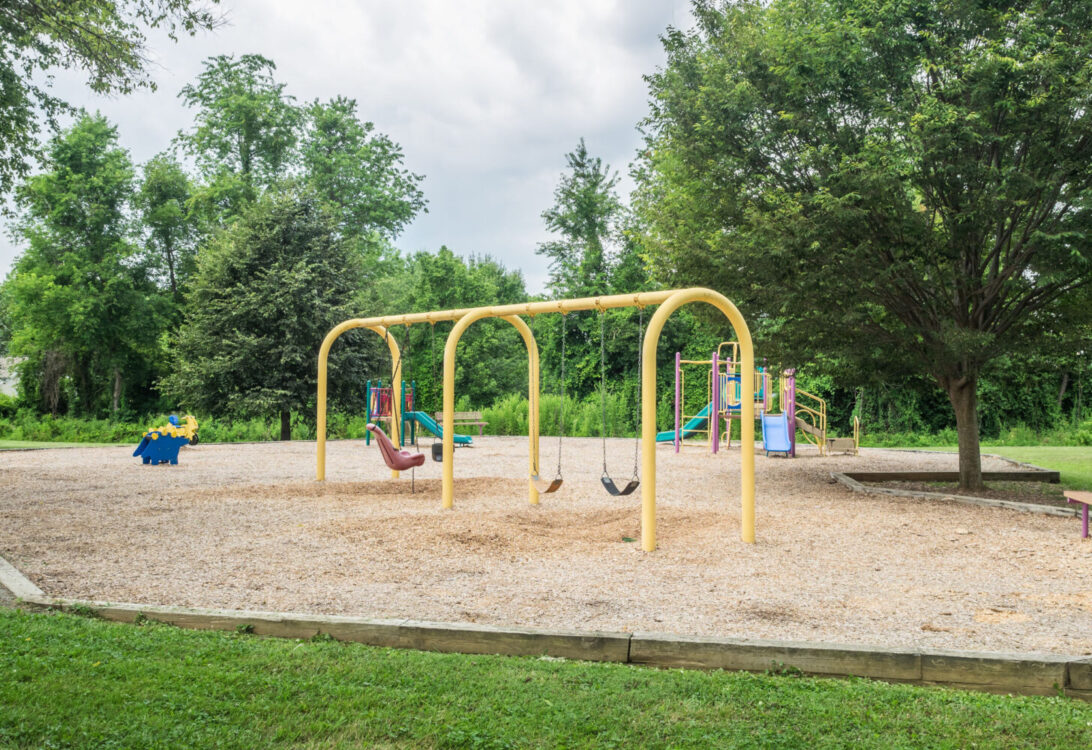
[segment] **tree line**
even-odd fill
[[[980,484],[979,436],[1019,421],[1040,429],[1081,413],[1092,339],[1092,254],[1089,250],[1092,128],[1086,105],[1092,86],[1084,63],[1092,49],[1092,20],[1071,4],[1006,0],[986,6],[880,2],[864,8],[847,0],[743,2],[695,1],[695,28],[665,30],[666,67],[648,77],[651,111],[641,124],[644,145],[629,169],[637,190],[626,201],[618,193],[618,174],[578,142],[541,217],[552,238],[536,249],[550,263],[548,297],[588,296],[679,286],[711,286],[735,301],[750,321],[761,361],[771,368],[796,367],[810,388],[833,400],[835,425],[845,429],[853,412],[890,430],[958,429],[962,483]],[[0,319],[8,352],[23,358],[21,402],[43,412],[97,415],[185,407],[219,414],[278,417],[283,432],[313,406],[316,350],[327,329],[346,317],[528,300],[523,277],[490,257],[397,250],[398,234],[427,206],[420,176],[406,169],[399,145],[361,117],[352,98],[298,103],[276,79],[274,62],[259,55],[213,57],[180,95],[194,116],[166,151],[137,169],[104,118],[86,113],[47,143],[40,173],[22,179],[18,163],[6,161],[20,215],[14,228],[25,249],[0,293]],[[566,393],[595,399],[604,379],[613,397],[636,404],[638,310],[532,320],[543,353],[544,389],[558,393],[564,343]],[[509,326],[487,320],[472,327],[462,346],[457,387],[466,404],[479,407],[526,388],[523,347]],[[390,377],[384,342],[357,331],[335,346],[331,386],[333,408],[361,409],[364,380]],[[438,408],[437,366],[447,325],[394,330],[424,408]],[[670,378],[670,352],[703,357],[731,333],[719,318],[697,308],[677,315],[663,333],[661,378]],[[216,23],[206,10],[174,1],[136,3],[146,13],[158,8],[191,30]],[[61,63],[65,37],[39,67]]]

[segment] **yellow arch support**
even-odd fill
[[[655,450],[656,446],[656,356],[660,336],[667,319],[681,306],[694,302],[708,302],[723,312],[735,329],[741,350],[741,535],[743,542],[754,543],[755,539],[754,418],[754,359],[753,344],[746,322],[734,304],[721,294],[709,289],[695,288],[675,292],[660,306],[649,322],[645,335],[642,354],[642,546],[645,551],[654,551],[656,544],[655,484],[656,480]]]
[[[325,452],[328,355],[334,341],[349,329],[364,328],[374,331],[386,340],[392,359],[392,389],[397,389],[397,394],[392,390],[392,430],[391,440],[396,445],[400,443],[402,391],[400,374],[401,363],[400,350],[394,337],[388,335],[388,327],[370,323],[364,320],[355,319],[341,323],[329,332],[321,345],[318,362],[317,406],[318,466],[318,480],[323,480],[325,472]],[[401,474],[395,470],[391,471],[392,478],[398,478]]]
[[[529,377],[529,403],[536,403],[539,386],[539,355],[532,331],[519,316],[636,306],[660,305],[649,323],[642,352],[642,548],[652,552],[656,546],[655,488],[656,470],[656,353],[663,326],[671,314],[681,306],[694,302],[707,302],[723,312],[735,330],[740,347],[742,440],[741,469],[741,539],[752,544],[755,539],[754,413],[754,352],[749,330],[743,317],[733,303],[717,292],[703,287],[677,290],[464,309],[349,320],[332,329],[320,348],[317,414],[317,480],[325,478],[326,400],[327,357],[333,341],[347,329],[365,327],[381,332],[394,326],[425,322],[456,321],[445,345],[443,375],[443,433],[442,502],[444,508],[452,508],[454,501],[454,377],[458,340],[474,321],[492,317],[508,320],[519,330],[528,349]],[[538,464],[538,413],[529,413],[529,475]],[[538,503],[538,493],[529,479],[529,493],[532,503]]]

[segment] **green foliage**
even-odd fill
[[[186,409],[245,417],[281,414],[283,433],[288,436],[288,414],[312,404],[316,387],[316,352],[328,329],[353,315],[351,304],[359,279],[359,259],[346,242],[337,239],[333,222],[311,195],[291,190],[262,197],[245,211],[231,228],[219,234],[198,258],[198,267],[187,302],[188,314],[172,352],[175,365],[163,386]],[[363,394],[360,359],[352,348],[341,346],[333,356],[331,371],[340,374],[332,383],[333,403],[347,391]]]
[[[592,437],[602,435],[602,404],[599,393],[595,392],[582,399],[566,395],[563,416],[561,397],[557,394],[544,394],[540,400],[540,435],[557,435],[563,417],[565,435],[577,437]],[[483,420],[489,423],[485,428],[485,433],[491,435],[526,436],[528,431],[528,402],[526,396],[510,393],[482,410]],[[635,436],[639,430],[638,403],[620,394],[608,391],[606,400],[607,412],[607,437],[626,437]]]
[[[154,256],[149,260],[152,266],[166,270],[166,283],[176,303],[181,303],[181,293],[195,268],[196,242],[200,234],[196,220],[191,214],[189,206],[192,195],[192,185],[182,166],[167,155],[158,155],[144,165],[142,181],[135,200],[142,221],[146,248]]]
[[[43,2],[39,0],[6,0],[0,8],[0,194],[9,191],[17,179],[27,174],[32,160],[40,155],[37,137],[43,121],[56,128],[57,116],[70,110],[67,104],[50,93],[51,74],[58,69],[81,70],[87,74],[87,86],[98,94],[128,93],[138,88],[155,88],[147,72],[149,61],[145,35],[146,27],[165,29],[173,39],[180,32],[191,34],[217,26],[218,20],[209,9],[220,0],[73,0],[66,2]]]
[[[433,747],[838,747],[871,748],[952,747],[1087,747],[1092,741],[1092,707],[1081,701],[1055,697],[1017,697],[870,682],[714,671],[658,670],[628,665],[391,650],[334,642],[253,638],[164,627],[138,627],[62,615],[40,615],[0,609],[5,646],[0,652],[0,744],[16,747]]]
[[[412,312],[453,309],[494,304],[513,304],[527,299],[522,276],[488,257],[461,258],[444,246],[436,253],[417,253],[394,265],[379,285],[379,294],[366,309],[369,313]],[[478,405],[488,404],[507,393],[526,391],[527,359],[525,344],[511,324],[500,320],[483,320],[473,324],[460,339],[456,377],[456,394]],[[416,325],[409,330],[394,328],[390,333],[398,342],[403,358],[402,366],[406,380],[418,384],[418,408],[431,413],[442,409],[441,379],[444,348],[452,323],[439,323],[434,326]],[[374,380],[391,381],[390,357],[384,352],[377,367],[369,369],[368,376]]]
[[[132,242],[125,210],[133,192],[133,168],[127,153],[117,145],[117,131],[101,116],[84,115],[69,129],[51,141],[45,171],[29,179],[17,192],[17,203],[23,212],[16,233],[28,243],[3,290],[11,327],[10,353],[27,358],[19,367],[23,399],[54,415],[66,408],[88,416],[119,410],[126,382],[133,380],[143,386],[158,357],[158,336],[165,329],[167,309],[150,278],[151,271]]]
[[[550,259],[550,289],[559,298],[576,298],[606,294],[611,287],[608,246],[616,234],[622,206],[616,191],[618,177],[597,157],[590,157],[582,137],[575,150],[565,156],[570,173],[563,175],[554,195],[555,204],[542,213],[547,229],[561,237],[557,240],[540,244],[536,252]]]
[[[426,200],[418,187],[424,176],[411,173],[402,166],[403,155],[400,146],[385,135],[375,132],[373,123],[358,120],[356,100],[340,96],[327,103],[315,101],[304,109],[306,127],[301,146],[300,161],[306,180],[322,198],[330,203],[339,219],[339,229],[348,236],[363,236],[374,231],[387,240],[396,237],[418,212],[425,211]]]
[[[18,407],[18,403],[16,398],[5,393],[0,393],[0,418],[9,418],[15,415]]]
[[[263,191],[283,180],[292,161],[302,115],[290,96],[284,93],[284,84],[274,81],[274,62],[260,55],[244,54],[237,59],[229,55],[216,56],[205,61],[204,69],[195,83],[183,87],[180,96],[186,106],[197,109],[193,130],[179,134],[179,143],[187,153],[193,156],[204,181],[198,199],[211,215],[236,216]]]
[[[1092,49],[1092,16],[1080,5],[1047,3],[922,3],[777,0],[771,3],[696,3],[697,29],[665,36],[668,66],[649,78],[653,100],[642,164],[636,169],[647,250],[660,281],[705,283],[729,294],[755,322],[761,348],[774,361],[804,369],[825,356],[842,363],[842,382],[850,386],[873,384],[886,374],[931,376],[947,393],[955,409],[966,466],[977,463],[976,382],[988,363],[1067,325],[1061,300],[1092,279],[1092,259],[1087,252],[1092,206],[1092,121],[1083,116],[1092,88],[1086,62]]]

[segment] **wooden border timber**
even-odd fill
[[[843,473],[860,482],[907,481],[938,482],[958,482],[960,473],[952,471],[912,471],[866,472],[851,471]],[[1012,471],[983,471],[982,476],[983,481],[1020,481],[1029,482],[1060,483],[1060,471],[1044,470]]]
[[[720,669],[758,672],[795,670],[818,677],[861,677],[883,681],[1025,695],[1064,695],[1092,702],[1092,659],[1045,654],[1016,654],[918,649],[884,649],[865,646],[648,633],[560,631],[542,629],[295,613],[210,609],[61,599],[28,592],[38,588],[0,557],[0,586],[29,593],[19,599],[31,609],[91,612],[105,620],[131,623],[143,618],[190,629],[236,631],[243,629],[260,636],[308,639],[322,633],[339,640],[375,646],[458,653],[521,656],[547,656],[590,661],[626,663],[665,668]]]
[[[945,493],[870,486],[863,483],[856,478],[865,475],[872,477],[884,474],[879,472],[860,473],[856,472],[831,472],[830,476],[853,491],[866,494],[881,495],[929,500],[936,500],[991,507],[1003,508],[1024,512],[1067,517],[1074,517],[1080,513],[1077,509],[1064,507],[1027,503],[991,498],[984,498]],[[913,472],[891,472],[892,476],[881,479],[871,479],[867,481],[900,481],[895,475],[905,475]],[[1002,474],[1005,472],[991,472],[991,474]]]

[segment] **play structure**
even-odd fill
[[[432,454],[442,462],[441,502],[444,509],[454,506],[455,377],[458,342],[466,329],[476,321],[495,317],[511,323],[522,336],[528,355],[528,500],[537,505],[543,480],[539,471],[539,352],[532,329],[523,318],[556,314],[563,316],[578,311],[596,310],[601,314],[612,308],[658,306],[640,340],[640,409],[641,437],[634,447],[638,453],[632,476],[620,489],[607,471],[605,452],[601,485],[612,494],[624,495],[641,489],[641,541],[644,551],[654,551],[656,544],[656,353],[663,326],[673,312],[684,305],[702,301],[719,309],[733,326],[738,340],[737,368],[741,379],[740,412],[743,445],[754,445],[754,365],[753,348],[746,322],[732,302],[718,292],[703,288],[688,289],[473,308],[347,320],[332,329],[323,340],[318,359],[316,479],[325,480],[326,444],[326,405],[328,354],[335,341],[346,331],[362,327],[381,335],[391,352],[393,391],[389,399],[391,444],[400,444],[404,433],[405,387],[401,375],[401,352],[391,328],[421,324],[453,323],[443,351],[443,418]],[[755,539],[753,451],[744,451],[741,460],[741,538],[750,544]],[[393,478],[402,470],[388,460]],[[543,487],[561,481],[560,454],[558,476]],[[601,367],[601,377],[605,377],[605,367]]]
[[[141,457],[144,464],[156,465],[165,463],[177,465],[179,449],[184,445],[196,445],[199,439],[197,431],[198,427],[196,419],[191,415],[186,415],[181,423],[176,415],[170,415],[167,426],[153,428],[146,432],[132,455],[136,457]]]
[[[742,375],[739,369],[739,344],[733,341],[722,342],[707,360],[684,360],[678,351],[675,357],[675,428],[657,433],[656,443],[673,443],[677,453],[685,444],[708,446],[713,453],[718,453],[722,442],[731,447],[732,420],[743,419]],[[760,421],[765,455],[778,454],[795,457],[797,432],[808,442],[815,446],[821,456],[837,452],[859,454],[860,419],[853,417],[853,438],[832,437],[828,432],[826,400],[797,388],[795,371],[789,369],[777,377],[762,366],[753,371],[752,412]],[[705,406],[693,414],[685,414],[686,394],[686,367],[696,367],[704,374]]]
[[[443,439],[443,429],[428,413],[415,410],[414,406],[416,399],[416,382],[408,383],[402,381],[403,402],[401,411],[403,426],[398,433],[400,437],[400,446],[404,447],[407,443],[407,437],[410,444],[417,444],[417,428],[422,427],[434,436]],[[366,418],[369,423],[384,423],[390,426],[393,411],[391,405],[394,389],[389,386],[383,386],[383,382],[379,381],[374,384],[369,380],[366,384]],[[456,445],[472,445],[472,437],[455,433],[454,438]],[[364,437],[369,446],[373,432],[369,430]]]

